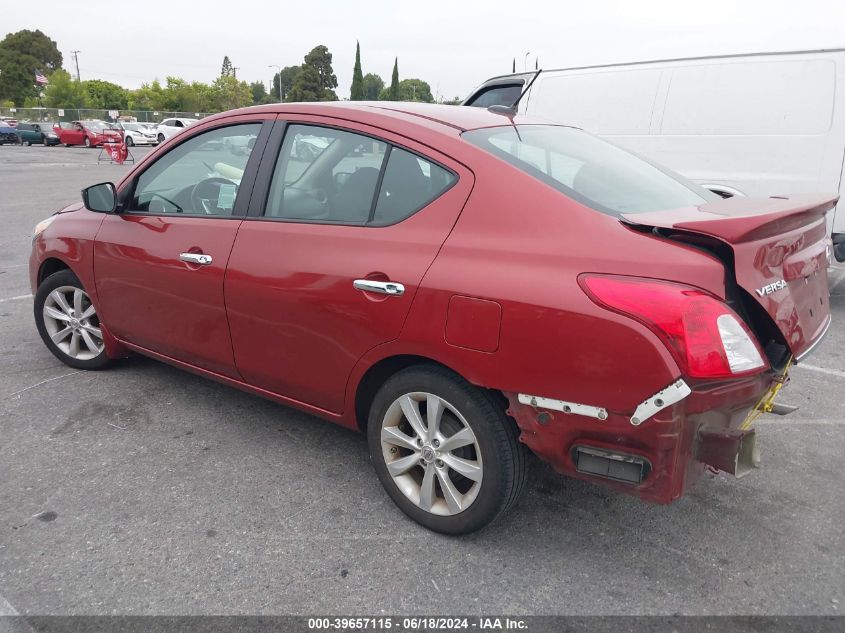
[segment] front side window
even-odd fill
[[[598,211],[618,217],[623,214],[696,206],[718,199],[715,194],[616,146],[578,129],[561,126],[541,125],[514,125],[468,131],[462,135],[465,139],[578,201]]]
[[[239,186],[262,124],[255,123],[229,126],[208,131],[193,137],[167,153],[141,174],[137,180],[131,203],[131,211],[161,214],[184,214],[222,216],[232,215]]]
[[[335,129],[304,125],[290,125],[287,131],[276,166],[264,214],[270,218],[341,224],[388,225],[401,221],[423,208],[448,189],[456,180],[456,176],[448,170],[411,152],[371,137]]]

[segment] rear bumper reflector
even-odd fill
[[[717,430],[705,428],[700,428],[694,450],[695,459],[719,470],[732,474],[738,478],[746,475],[754,469],[759,467],[760,461],[759,451],[756,446],[755,433],[754,429],[744,430]]]
[[[578,472],[626,483],[640,484],[651,470],[651,464],[644,458],[628,454],[618,453],[602,449],[580,445],[573,448],[573,458]]]

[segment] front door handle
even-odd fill
[[[182,261],[199,265],[210,265],[213,261],[211,256],[206,254],[187,252],[189,253],[181,253],[178,258]]]
[[[395,282],[385,282],[366,279],[358,279],[353,282],[353,287],[358,290],[369,292],[384,294],[392,296],[400,296],[404,293],[405,289],[403,284]]]

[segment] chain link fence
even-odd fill
[[[167,118],[189,118],[200,119],[213,113],[162,111],[83,109],[31,108],[16,108],[0,107],[0,118],[15,119],[22,122],[56,122],[60,121],[67,122],[79,120],[100,120],[112,122],[118,119],[125,120],[130,117],[142,123],[158,123]]]

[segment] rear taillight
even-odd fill
[[[580,284],[594,301],[603,307],[640,321],[662,339],[677,360],[681,368],[688,376],[704,378],[733,376],[756,372],[766,367],[761,351],[752,334],[740,317],[726,304],[707,292],[680,284],[640,278],[600,275],[584,275],[579,278]]]

